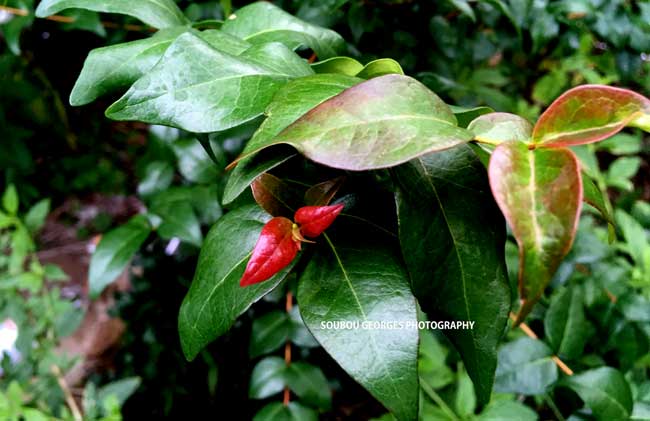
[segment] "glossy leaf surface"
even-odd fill
[[[190,360],[194,359],[201,349],[218,337],[228,331],[238,316],[247,310],[252,304],[274,288],[286,275],[291,268],[287,268],[266,282],[241,289],[239,284],[252,250],[258,239],[263,226],[271,218],[255,204],[233,210],[218,220],[207,236],[202,247],[192,285],[181,306],[179,318],[179,331],[184,354]]]
[[[567,378],[563,384],[574,390],[591,410],[597,420],[624,420],[629,418],[633,408],[633,402],[632,393],[629,385],[624,376],[618,371],[609,367],[600,367]]]
[[[199,33],[186,27],[174,27],[159,32],[148,38],[101,48],[95,49],[90,52],[82,70],[70,96],[70,104],[74,106],[85,105],[104,95],[113,93],[128,87],[148,71],[157,63],[174,40],[183,33],[190,31],[199,36],[214,47],[229,54],[237,55],[249,48],[250,44],[229,35],[216,30],[210,30]]]
[[[582,203],[582,184],[579,164],[573,152],[567,149],[543,149],[529,150],[525,143],[509,142],[498,146],[493,153],[489,165],[489,178],[493,194],[512,230],[519,246],[519,286],[522,305],[518,315],[518,321],[523,320],[544,291],[565,255],[570,249],[574,239]]]
[[[489,401],[497,362],[497,347],[506,322],[510,304],[510,295],[503,252],[505,243],[505,222],[491,196],[484,167],[469,147],[464,145],[449,150],[417,158],[396,168],[394,173],[399,187],[397,201],[400,240],[405,261],[410,272],[412,288],[422,308],[432,320],[475,321],[474,329],[445,331],[460,353],[474,383],[478,399],[483,404]]]
[[[547,147],[562,147],[597,142],[615,134],[626,126],[639,127],[650,132],[650,100],[638,94],[628,90],[600,85],[583,85],[570,90],[555,100],[541,116],[535,126],[532,137],[532,143]]]
[[[136,1],[124,0],[42,0],[36,11],[36,17],[44,18],[70,8],[76,8],[90,10],[98,12],[115,13],[132,16],[153,27],[158,29],[189,24],[189,22],[173,0],[140,0]]]
[[[272,216],[284,216],[291,217],[295,210],[295,201],[288,185],[280,179],[268,173],[264,173],[255,179],[251,187],[254,199],[258,204]]]
[[[275,217],[266,223],[254,248],[250,259],[247,264],[246,269],[240,281],[240,285],[243,287],[255,284],[267,280],[286,267],[293,261],[299,249],[300,243],[293,236],[293,222],[287,218],[281,217]]]
[[[295,17],[269,2],[257,2],[237,10],[222,26],[223,31],[255,44],[271,42],[280,42],[293,49],[303,46],[313,49],[319,58],[324,59],[335,56],[344,49],[345,43],[342,37],[333,31],[310,24]]]
[[[103,235],[91,258],[89,270],[89,293],[91,297],[95,298],[99,296],[105,287],[114,281],[124,270],[130,261],[151,232],[151,228],[145,216],[138,215],[125,224]]]
[[[344,204],[336,204],[338,205],[324,206],[309,206],[301,207],[296,213],[294,219],[296,223],[300,225],[300,231],[304,236],[313,238],[318,236],[326,230],[334,221],[344,208]]]
[[[333,198],[342,186],[345,181],[345,177],[341,176],[340,177],[317,184],[309,188],[305,194],[304,199],[304,204],[311,206],[323,206],[328,205]]]
[[[455,117],[447,105],[421,83],[407,76],[387,75],[361,83],[326,101],[314,108],[280,133],[277,137],[269,139],[266,143],[256,143],[257,149],[249,153],[253,153],[269,146],[284,143],[293,146],[309,159],[331,167],[357,171],[390,167],[402,163],[420,155],[449,148],[469,141],[472,137],[470,132],[457,126]]]
[[[362,81],[361,79],[343,75],[324,74],[310,76],[292,81],[280,89],[265,112],[267,118],[262,124],[253,137],[247,144],[242,155],[246,157],[238,161],[229,178],[224,193],[223,203],[230,203],[244,190],[251,184],[256,177],[290,158],[295,152],[292,147],[280,148],[276,147],[268,151],[271,156],[256,156],[256,152],[272,142],[279,133],[314,107],[350,87]]]
[[[489,113],[478,117],[469,124],[468,129],[473,132],[477,141],[492,144],[498,144],[509,141],[515,141],[528,142],[531,136],[533,126],[525,119],[516,115],[507,113]]]
[[[114,120],[134,120],[177,127],[191,132],[200,133],[220,131],[242,124],[261,115],[277,90],[291,78],[309,75],[312,71],[306,62],[282,45],[277,43],[254,46],[236,57],[218,50],[196,35],[187,33],[177,38],[154,68],[136,82],[125,95],[107,110],[106,115]]]
[[[302,318],[314,336],[339,365],[383,404],[400,420],[415,420],[417,416],[418,398],[417,362],[418,329],[329,329],[321,327],[321,322],[333,321],[362,322],[416,322],[416,305],[408,284],[408,276],[393,250],[380,240],[371,241],[364,232],[355,232],[355,239],[325,244],[313,256],[299,280],[298,297]]]

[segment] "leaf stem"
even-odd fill
[[[551,410],[556,417],[558,421],[566,421],[561,412],[553,400],[551,396],[547,393],[545,394],[544,395],[544,399]]]
[[[473,141],[484,144],[488,145],[497,146],[503,142],[501,142],[492,140],[484,139],[480,137],[475,137],[474,139],[473,137]]]
[[[425,393],[432,399],[451,420],[456,421],[460,421],[460,419],[454,412],[446,403],[424,379],[420,376],[420,386]]]
[[[221,164],[215,154],[210,143],[208,135],[203,133],[196,133],[195,135],[197,139],[209,157],[217,167],[221,167]]]
[[[289,339],[285,344],[284,357],[286,365],[289,366],[291,363],[291,343]],[[286,300],[285,309],[288,315],[290,313],[293,307],[293,299],[292,292],[289,290],[286,295]],[[283,401],[284,406],[288,406],[290,402],[290,390],[288,386],[285,386],[284,390]]]
[[[52,365],[51,370],[64,394],[66,402],[72,413],[74,421],[82,421],[83,417],[78,405],[77,404],[63,375],[60,368],[56,365]]]

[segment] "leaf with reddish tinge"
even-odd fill
[[[472,140],[472,133],[459,127],[452,111],[440,98],[415,79],[401,75],[392,74],[375,78],[354,86],[313,108],[276,136],[257,143],[257,148],[244,153],[238,160],[246,158],[272,145],[289,144],[311,160],[330,167],[358,171],[391,167],[427,153],[446,149]]]
[[[337,204],[339,205],[325,206],[306,206],[299,209],[295,215],[295,222],[300,225],[300,231],[302,235],[313,238],[318,236],[330,226],[344,208],[344,204]]]
[[[481,115],[473,120],[468,126],[468,130],[474,133],[474,139],[480,142],[492,144],[498,144],[509,141],[514,141],[529,142],[532,132],[532,125],[525,119],[514,114],[498,112]]]
[[[599,85],[583,85],[570,90],[555,100],[541,116],[534,128],[532,138],[532,143],[543,147],[560,147],[584,144],[596,142],[612,136],[627,126],[638,127],[646,131],[650,131],[650,99],[629,90]]]
[[[582,181],[578,160],[570,149],[540,149],[530,150],[526,144],[515,142],[508,142],[498,146],[492,154],[489,167],[489,176],[492,192],[500,208],[511,227],[519,246],[520,263],[519,272],[519,286],[522,305],[517,318],[518,323],[528,314],[553,276],[562,260],[570,249],[574,239],[582,203]]]
[[[251,188],[255,201],[266,211],[273,216],[285,216],[289,217],[294,211],[295,202],[289,186],[282,180],[268,173],[264,173],[255,179],[251,186]]]
[[[320,206],[327,206],[342,186],[345,180],[345,176],[340,176],[340,177],[317,184],[308,189],[304,196],[304,201],[307,205]]]
[[[284,268],[289,265],[296,255],[300,247],[300,243],[294,238],[293,231],[293,224],[289,219],[282,217],[275,217],[268,222],[263,228],[259,238],[253,250],[252,255],[246,267],[246,269],[240,281],[240,287],[251,285],[267,280]]]

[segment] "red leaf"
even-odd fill
[[[299,249],[299,241],[296,241],[292,233],[293,224],[289,219],[282,217],[275,217],[268,222],[263,228],[259,238],[253,250],[252,255],[247,265],[245,272],[240,281],[240,286],[246,286],[258,283],[267,280],[284,268],[294,259]]]
[[[307,237],[316,237],[329,227],[344,208],[344,204],[337,204],[339,205],[323,206],[306,206],[299,209],[296,213],[294,218],[296,223],[300,224],[300,232]]]
[[[551,147],[565,147],[596,142],[612,136],[627,126],[638,127],[646,131],[650,131],[650,100],[634,92],[624,89],[598,85],[583,85],[570,90],[555,100],[541,116],[533,129],[532,143],[546,148]]]

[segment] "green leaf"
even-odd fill
[[[11,16],[10,20],[0,25],[0,33],[3,35],[9,49],[13,54],[17,56],[21,54],[20,42],[20,38],[24,29],[32,25],[34,18],[33,14],[30,13],[26,16]],[[22,10],[30,11],[33,7],[33,0],[10,0],[8,3],[4,1],[3,5]]]
[[[501,347],[498,354],[499,363],[497,369],[495,383],[495,391],[503,393],[518,393],[529,396],[546,393],[547,389],[558,380],[558,370],[552,358],[552,351],[543,342],[526,337],[522,337]]]
[[[285,143],[294,147],[311,160],[335,168],[358,171],[391,167],[427,153],[445,149],[470,141],[472,134],[456,125],[456,119],[447,105],[417,80],[401,75],[387,75],[361,83],[318,105],[279,134],[265,143],[255,143],[256,149],[242,155],[246,157],[270,146]]]
[[[267,357],[259,362],[254,368],[251,377],[249,388],[249,397],[253,399],[264,399],[280,392],[284,389],[286,382],[285,373],[287,369],[287,365],[283,358],[277,357]]]
[[[639,170],[641,163],[641,159],[638,157],[623,157],[615,160],[608,169],[606,175],[606,181],[608,185],[627,191],[633,191],[634,185],[630,180]]]
[[[102,387],[97,390],[97,401],[102,402],[110,396],[115,396],[120,406],[122,406],[127,399],[137,390],[141,383],[141,379],[138,377],[132,377],[128,378],[125,378],[108,384]]]
[[[516,115],[507,113],[491,113],[480,116],[472,121],[467,128],[475,134],[474,139],[480,142],[496,145],[504,142],[513,141],[529,142],[531,135],[533,126],[525,119]]]
[[[154,201],[149,211],[161,218],[161,222],[157,229],[157,231],[161,237],[167,239],[178,238],[183,241],[193,245],[197,247],[201,247],[203,239],[199,221],[192,207],[191,203],[185,202],[177,202],[171,203],[163,201]]]
[[[364,66],[356,60],[352,58],[343,56],[334,57],[311,64],[312,69],[319,74],[331,73],[334,74],[341,74],[349,76],[355,76],[364,69]]]
[[[454,381],[454,374],[446,364],[446,360],[448,352],[435,338],[432,332],[428,330],[420,330],[420,341],[418,363],[418,372],[420,377],[433,389],[440,389],[450,384]]]
[[[156,161],[149,163],[145,169],[145,173],[137,188],[137,193],[141,196],[146,197],[165,190],[171,185],[174,175],[174,169],[172,165],[164,161]]]
[[[410,272],[412,288],[422,308],[432,320],[475,321],[473,329],[445,331],[460,353],[474,383],[480,405],[489,402],[496,366],[496,349],[506,323],[510,304],[510,298],[504,254],[505,236],[505,223],[490,194],[484,167],[468,145],[464,145],[443,152],[422,156],[396,168],[395,173],[398,186],[397,202],[400,240],[405,261]]]
[[[345,48],[345,42],[340,35],[333,31],[310,24],[297,18],[268,2],[257,2],[237,10],[223,25],[222,30],[251,43],[256,44],[271,42],[280,42],[293,49],[303,46],[313,49],[319,58],[324,59],[336,56]]]
[[[468,17],[473,21],[471,22],[476,22],[476,16],[473,10],[470,5],[469,6],[468,0],[449,0],[450,3],[464,15]]]
[[[218,178],[221,171],[225,167],[225,163],[222,167],[217,166],[208,155],[199,142],[194,139],[179,139],[172,144],[173,150],[178,160],[178,170],[185,179],[193,183],[197,183],[206,184],[215,182]],[[217,157],[225,162],[225,159],[222,152],[216,152],[220,151],[216,142],[211,142],[211,146]]]
[[[632,412],[633,404],[632,395],[629,384],[620,372],[610,367],[600,367],[569,377],[564,380],[563,384],[574,390],[591,410],[595,419],[604,421],[609,420],[628,420]]]
[[[15,186],[11,183],[6,189],[2,197],[2,204],[5,210],[11,215],[16,215],[18,210],[19,202],[18,195]]]
[[[458,121],[458,126],[465,128],[470,124],[470,122],[482,115],[495,112],[492,108],[485,106],[480,106],[471,108],[448,105],[454,114]]]
[[[317,412],[296,402],[291,402],[286,406],[280,402],[274,402],[267,405],[258,412],[253,419],[253,421],[318,421],[318,416]]]
[[[66,9],[73,8],[77,8],[100,12],[123,14],[132,16],[153,27],[160,29],[169,27],[189,24],[189,22],[180,9],[178,8],[173,0],[139,0],[135,2],[128,0],[44,0],[40,2],[35,15],[40,18],[44,18],[55,14]]]
[[[392,59],[385,58],[372,61],[368,63],[360,70],[356,76],[363,79],[369,79],[390,74],[396,74],[405,75],[399,63]]]
[[[44,224],[48,214],[50,210],[50,199],[43,199],[38,202],[33,206],[30,209],[27,213],[24,218],[24,223],[27,228],[32,234],[36,232],[41,229]]]
[[[461,370],[458,375],[458,379],[456,387],[456,392],[454,398],[454,405],[457,414],[458,414],[464,419],[474,415],[477,403],[472,382],[467,373],[463,370]]]
[[[250,44],[216,30],[209,30],[202,32],[196,31],[186,27],[176,27],[160,31],[149,38],[105,47],[92,50],[89,55],[70,95],[70,104],[74,106],[85,105],[104,95],[111,94],[127,88],[148,71],[157,63],[174,40],[181,34],[189,31],[202,38],[214,47],[228,54],[238,55],[250,47]]]
[[[502,421],[506,420],[529,421],[536,421],[539,419],[537,414],[529,407],[517,401],[510,401],[499,399],[490,403],[478,417],[478,421]]]
[[[589,327],[584,314],[582,291],[577,288],[564,288],[555,294],[552,298],[548,309],[544,319],[544,330],[549,343],[556,354],[563,358],[570,359],[576,359],[581,355],[587,340],[588,328]]]
[[[261,174],[284,162],[296,153],[289,147],[282,149],[274,148],[277,155],[260,154],[262,159],[255,156],[256,152],[272,142],[279,133],[311,109],[361,81],[362,80],[344,75],[323,74],[305,77],[290,82],[276,93],[271,103],[265,111],[267,118],[256,132],[246,146],[243,153],[245,157],[238,162],[227,182],[224,192],[223,201],[226,205],[235,199]]]
[[[507,142],[498,146],[492,154],[489,167],[489,178],[493,194],[512,230],[519,246],[519,287],[522,303],[516,322],[522,321],[540,297],[572,245],[574,239],[582,203],[582,186],[580,166],[576,157],[569,149],[540,149],[530,150],[523,142]]]
[[[255,358],[259,356],[267,354],[276,350],[286,343],[289,337],[289,332],[290,326],[288,317],[285,312],[277,311],[272,311],[258,318],[253,321],[251,336],[249,346],[249,354],[251,358]]]
[[[69,277],[59,266],[52,264],[46,264],[43,266],[44,274],[45,278],[50,281],[68,281]]]
[[[596,184],[594,180],[583,172],[582,174],[583,186],[583,200],[598,210],[605,221],[607,221],[610,225],[615,226],[613,216],[610,211],[605,198],[605,194]]]
[[[552,103],[539,119],[534,128],[531,143],[548,147],[562,147],[597,142],[615,134],[626,126],[638,127],[650,132],[650,100],[629,90],[598,85],[583,85],[566,92]]]
[[[645,260],[644,255],[646,249],[650,248],[645,231],[641,224],[624,211],[618,208],[615,213],[616,219],[626,241],[627,252],[631,255],[637,265],[643,265]]]
[[[194,359],[201,349],[230,329],[236,318],[248,309],[251,305],[277,286],[291,269],[291,265],[268,281],[244,288],[239,287],[239,281],[244,272],[248,259],[264,225],[271,217],[256,205],[250,205],[229,212],[217,222],[207,235],[202,247],[192,285],[181,306],[179,318],[179,330],[183,352],[188,360]]]
[[[260,116],[277,90],[290,79],[311,74],[312,70],[306,62],[282,45],[277,43],[254,46],[236,57],[218,50],[196,35],[186,32],[178,37],[168,49],[156,66],[134,84],[125,95],[106,111],[107,117],[118,120],[134,120],[171,126],[197,133],[221,131],[244,123]]]
[[[326,243],[314,255],[299,279],[298,296],[302,318],[314,336],[340,366],[401,420],[415,420],[417,416],[418,398],[417,360],[418,344],[418,330],[411,328],[379,330],[373,329],[342,329],[328,328],[320,323],[337,321],[356,322],[398,322],[415,324],[417,320],[415,302],[408,285],[408,276],[394,252],[382,239],[372,239],[364,233],[356,231],[354,240],[333,243],[325,236]]]
[[[326,378],[320,368],[303,362],[293,362],[288,366],[285,374],[287,385],[303,402],[323,410],[329,410],[331,407],[332,394]]]
[[[142,215],[137,215],[125,224],[103,235],[91,258],[89,270],[89,293],[91,297],[95,298],[99,296],[105,287],[114,281],[124,270],[132,258],[144,242],[150,233],[151,229],[146,217]]]

